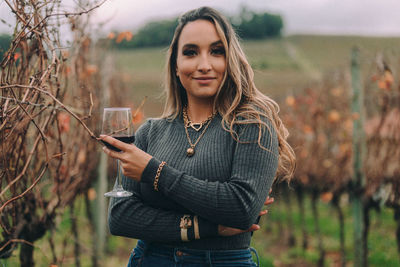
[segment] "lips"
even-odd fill
[[[193,79],[197,81],[200,84],[204,85],[208,84],[217,78],[214,77],[206,76],[203,77],[194,77]]]
[[[199,80],[208,80],[217,79],[214,77],[205,76],[203,77],[195,77],[192,79]]]

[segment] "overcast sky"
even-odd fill
[[[171,18],[191,9],[206,5],[214,7],[228,15],[234,15],[239,11],[242,4],[257,12],[268,12],[280,14],[284,18],[285,28],[285,34],[311,33],[322,34],[346,34],[388,36],[400,36],[400,0],[281,0],[199,0],[195,1],[183,0],[108,0],[103,6],[96,10],[94,17],[95,22],[109,21],[103,28],[105,32],[112,30],[134,30],[151,20],[163,18]],[[13,19],[8,7],[3,0],[0,0],[0,18],[12,23]],[[11,28],[0,22],[0,32],[11,32]],[[71,0],[63,0],[63,3],[67,3]]]

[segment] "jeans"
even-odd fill
[[[251,251],[254,252],[258,260],[257,252],[252,248],[247,249],[214,251],[210,250],[199,250],[168,247],[149,244],[141,240],[140,239],[132,252],[129,259],[128,267],[138,267],[136,266],[150,267],[202,267],[206,266],[219,267],[259,266],[259,261],[257,266],[252,259]]]

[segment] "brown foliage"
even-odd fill
[[[319,192],[330,192],[334,194],[347,190],[353,174],[352,149],[353,121],[360,119],[360,114],[353,114],[351,110],[351,90],[350,83],[345,73],[337,73],[330,76],[321,86],[305,89],[301,93],[287,97],[283,109],[284,119],[291,133],[290,142],[295,150],[297,158],[297,166],[295,182],[309,188],[318,189]],[[366,119],[365,123],[366,153],[364,160],[364,172],[366,179],[364,190],[364,196],[385,204],[400,206],[400,163],[400,114],[399,61],[385,62],[382,56],[378,56],[371,64],[372,72],[365,75],[371,79],[366,79],[364,86]],[[325,201],[329,199],[326,193],[322,195]]]

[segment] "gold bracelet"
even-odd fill
[[[182,228],[181,231],[181,239],[183,242],[187,242],[189,241],[188,236],[188,230],[184,228]]]
[[[158,168],[154,181],[153,186],[154,186],[154,190],[157,191],[158,191],[158,184],[160,175],[163,168],[166,164],[166,162],[164,161],[162,161]]]
[[[194,233],[196,241],[198,239],[200,239],[199,230],[198,220],[198,216],[196,215],[195,215],[193,220],[194,224]]]

